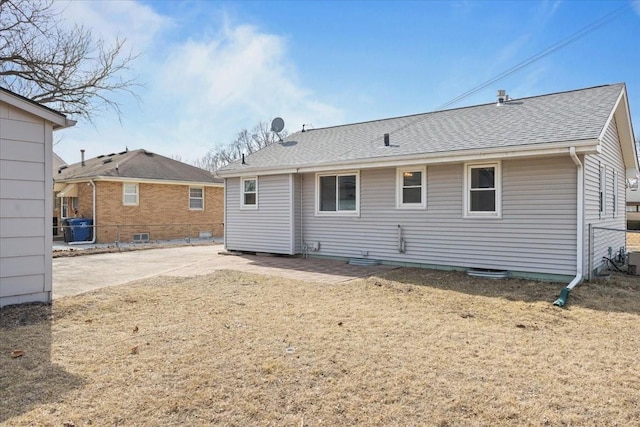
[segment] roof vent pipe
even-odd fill
[[[506,90],[502,89],[501,89],[497,91],[497,106],[500,106],[504,104],[505,102],[509,101],[509,97],[506,93]]]
[[[244,166],[245,162],[245,155],[243,152],[242,157],[242,163]]]
[[[85,149],[82,149],[80,150],[81,154],[81,166],[85,166]]]
[[[390,144],[389,135],[390,134],[386,133],[384,135],[384,144],[387,148]]]

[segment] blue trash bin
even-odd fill
[[[73,242],[90,241],[92,236],[92,219],[82,218],[71,218],[67,220],[71,228]]]

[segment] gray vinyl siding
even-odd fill
[[[626,232],[621,231],[626,229],[625,203],[625,169],[615,119],[612,119],[603,136],[601,153],[597,155],[588,155],[585,159],[585,260],[584,272],[588,272],[601,269],[603,265],[603,256],[609,256],[609,247],[614,254],[625,245]],[[606,212],[601,216],[599,209],[600,165],[604,165],[606,172],[605,177],[606,187],[605,202]],[[617,172],[618,178],[618,192],[617,209],[614,217],[613,210],[613,171]],[[589,224],[594,228],[589,233]],[[601,230],[600,227],[613,230]]]
[[[240,205],[241,191],[240,186],[241,178],[226,178],[225,204],[226,208],[225,235],[226,246],[227,250],[293,254],[292,241],[293,243],[292,233],[293,207],[291,201],[291,178],[289,174],[281,175],[257,176],[257,209],[242,209]]]
[[[427,166],[427,209],[410,210],[396,208],[396,168],[364,170],[360,171],[360,217],[316,216],[315,211],[315,174],[305,174],[303,182],[303,239],[306,244],[320,243],[320,249],[310,254],[346,257],[361,257],[367,253],[369,258],[389,261],[441,265],[445,266],[501,269],[522,272],[568,275],[575,275],[576,251],[576,167],[568,156],[533,160],[506,160],[502,162],[502,219],[480,219],[463,218],[464,164]],[[406,244],[406,253],[398,252],[398,224],[402,229]]]
[[[45,302],[50,301],[51,282],[52,208],[52,126],[50,122],[0,102],[0,306],[10,304],[38,301]]]

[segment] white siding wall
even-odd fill
[[[226,201],[225,239],[227,250],[265,252],[291,254],[295,253],[293,246],[295,236],[292,237],[292,224],[294,207],[291,203],[291,183],[296,181],[288,174],[285,175],[265,176],[258,176],[258,209],[240,209],[240,178],[230,178],[226,180]]]
[[[45,302],[50,301],[51,282],[52,198],[51,194],[52,130],[51,124],[39,118],[0,102],[0,306],[10,304],[37,301]]]
[[[576,168],[568,154],[563,157],[532,160],[506,160],[502,162],[502,219],[463,219],[463,164],[427,166],[427,208],[423,210],[404,210],[395,208],[395,169],[361,170],[360,217],[324,217],[315,215],[315,174],[305,174],[303,181],[303,238],[306,244],[320,242],[320,250],[311,254],[347,257],[360,257],[366,252],[370,258],[391,261],[429,264],[446,266],[503,269],[522,272],[567,275],[575,275],[576,251]],[[402,227],[407,253],[398,253],[398,224]]]
[[[603,266],[602,257],[609,256],[609,247],[614,253],[625,246],[625,233],[621,231],[601,230],[597,227],[619,230],[626,230],[625,203],[625,169],[615,120],[612,120],[604,135],[601,154],[595,155],[589,155],[584,159],[585,169],[585,259],[584,271],[589,272],[589,259],[591,259],[591,272]],[[599,209],[599,169],[601,164],[605,166],[606,193],[605,202],[605,214],[601,215]],[[618,196],[616,214],[613,214],[613,171],[618,173]],[[590,241],[589,228],[589,223],[594,227]]]

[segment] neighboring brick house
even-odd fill
[[[92,219],[94,232],[88,240],[106,243],[112,242],[151,241],[223,235],[223,182],[207,171],[145,150],[141,149],[103,155],[85,161],[83,151],[81,162],[60,167],[55,176],[55,191],[60,203],[60,219],[79,218]]]

